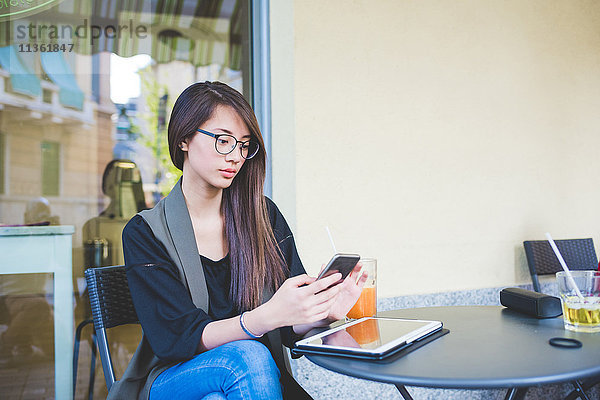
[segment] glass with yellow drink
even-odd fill
[[[571,271],[572,280],[566,272],[558,272],[556,276],[563,309],[563,316],[565,329],[580,332],[600,332],[600,272],[588,270],[590,271]],[[575,289],[574,285],[576,285],[579,292]]]
[[[377,260],[373,258],[364,258],[359,261],[362,263],[362,273],[366,272],[368,275],[367,279],[360,296],[358,300],[348,313],[346,318],[356,319],[368,316],[374,316],[377,311],[377,287],[376,283],[377,271]]]

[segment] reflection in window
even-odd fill
[[[41,142],[42,160],[42,195],[47,196],[59,196],[60,165],[59,154],[59,143],[53,142]]]
[[[141,208],[150,207],[173,186],[180,174],[171,165],[166,138],[170,112],[177,97],[190,84],[207,80],[224,82],[242,92],[247,99],[252,99],[251,36],[251,2],[246,0],[122,1],[108,0],[65,0],[19,17],[0,20],[0,133],[0,221],[6,225],[48,221],[74,226],[72,262],[75,287],[75,320],[77,324],[91,315],[85,290],[84,269],[91,265],[90,256],[103,256],[93,265],[122,264],[121,231],[131,216]],[[91,349],[91,329],[88,325],[83,333],[79,361],[75,399],[88,398]],[[139,333],[124,329],[114,334],[112,342],[117,343],[113,361],[118,375],[122,373],[139,341]],[[27,385],[11,382],[6,390],[14,390],[19,399],[25,390],[53,394],[53,378]],[[93,391],[95,399],[106,399],[102,369],[98,363]],[[50,218],[32,220],[27,213],[31,204],[46,204]],[[115,172],[109,167],[114,159],[120,159],[120,166],[135,165],[134,176],[125,167]],[[35,373],[54,377],[53,363]],[[25,367],[20,374],[24,376],[31,372]]]
[[[53,305],[53,275],[49,273],[31,273],[29,274],[0,274],[0,337],[0,370],[14,368],[21,363],[28,363],[44,367],[53,363],[54,352]],[[0,394],[5,394],[0,388]]]

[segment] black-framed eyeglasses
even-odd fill
[[[260,147],[258,143],[252,140],[242,141],[238,141],[234,136],[227,134],[214,134],[208,131],[197,128],[197,131],[204,134],[215,138],[215,149],[220,154],[225,155],[231,153],[240,143],[240,150],[241,156],[245,159],[250,159],[258,153]]]

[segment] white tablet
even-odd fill
[[[322,332],[296,342],[295,348],[299,350],[298,353],[333,354],[362,356],[366,358],[381,358],[401,349],[442,329],[442,322],[436,321],[405,319],[374,317],[365,317]]]

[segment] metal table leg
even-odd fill
[[[524,388],[510,388],[507,393],[505,397],[505,400],[521,400],[525,399],[525,396],[527,392],[528,388]]]
[[[575,399],[579,397],[583,400],[590,400],[586,393],[585,392],[585,388],[581,383],[581,382],[576,380],[572,382],[573,386],[575,386],[575,389],[573,393],[568,396],[568,398],[575,398]]]
[[[396,384],[395,386],[399,391],[402,396],[405,400],[414,400],[404,385],[402,385]]]

